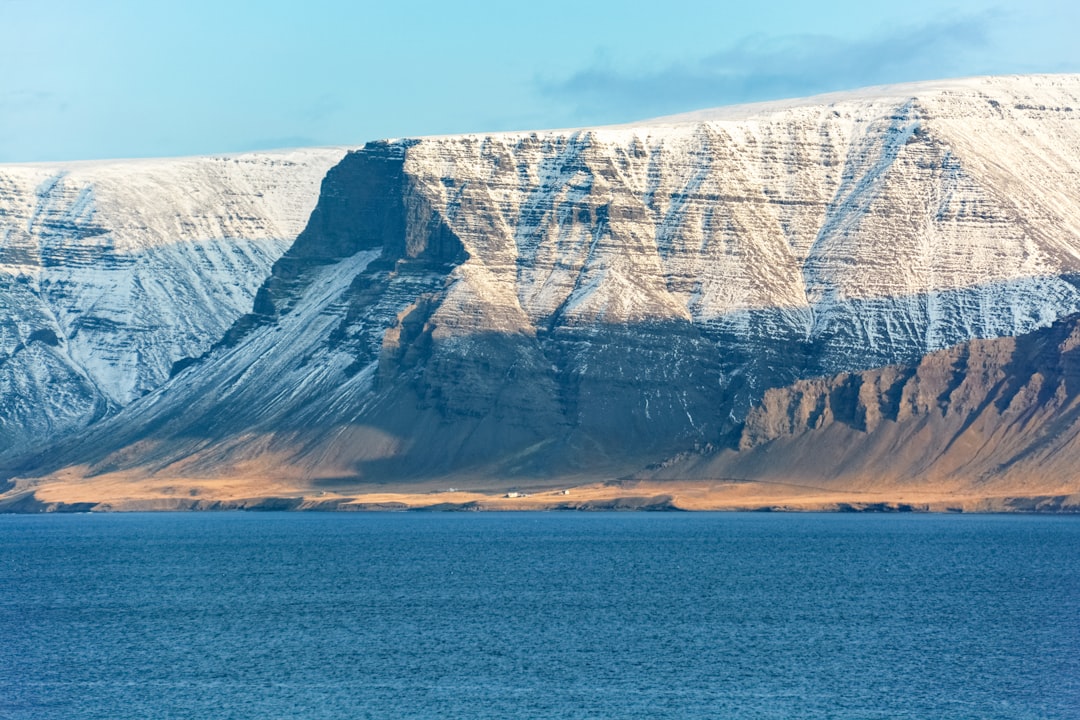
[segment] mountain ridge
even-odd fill
[[[975,78],[916,93],[883,91],[761,108],[745,117],[556,132],[455,136],[372,143],[347,155],[327,175],[307,227],[277,262],[246,313],[166,382],[70,441],[12,465],[8,475],[44,475],[79,466],[87,478],[114,472],[136,477],[269,476],[312,487],[378,482],[420,482],[445,477],[501,478],[622,477],[670,457],[723,443],[771,390],[814,377],[904,363],[975,338],[1024,334],[1080,310],[1080,76]]]
[[[0,165],[0,306],[5,312],[0,324],[0,452],[32,447],[111,415],[165,380],[174,361],[205,349],[249,304],[273,261],[284,251],[315,204],[319,177],[345,150],[330,149],[235,156],[118,162]]]

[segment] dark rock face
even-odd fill
[[[877,485],[935,483],[945,488],[996,487],[1059,486],[1063,493],[1075,492],[1075,469],[1080,461],[1080,315],[1073,315],[1045,328],[1020,337],[977,340],[928,355],[916,363],[800,381],[788,387],[768,390],[746,419],[737,449],[691,458],[663,471],[672,475],[795,479],[827,486],[872,478]]]

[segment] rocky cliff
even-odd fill
[[[733,443],[747,415],[769,397],[765,391],[807,378],[906,362],[970,339],[1020,335],[1080,309],[1080,76],[1041,76],[979,79],[883,88],[800,101],[729,108],[626,127],[379,142],[349,154],[328,175],[307,227],[277,263],[249,309],[205,352],[192,352],[167,382],[62,448],[17,465],[19,473],[52,472],[65,465],[84,467],[78,472],[190,476],[275,474],[325,484],[462,475],[501,477],[622,474],[675,454]]]
[[[816,487],[870,490],[929,487],[956,493],[1074,495],[1080,492],[1077,470],[1080,465],[1080,316],[1074,315],[1023,336],[972,341],[927,355],[917,363],[799,381],[788,387],[767,390],[761,403],[750,411],[736,447],[683,457],[652,475],[663,477],[721,477],[805,483]]]

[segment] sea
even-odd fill
[[[569,718],[968,719],[1080,718],[1080,516],[703,513],[220,513],[0,515],[0,719],[134,719]]]

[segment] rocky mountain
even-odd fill
[[[1080,465],[1080,315],[1074,315],[1022,336],[970,341],[926,356],[917,363],[799,381],[785,388],[770,389],[750,412],[734,446],[713,452],[687,455],[650,474],[657,478],[717,477],[789,482],[859,491],[931,487],[952,493],[979,492],[989,496],[1042,495],[1049,502],[1072,494],[1071,504],[1080,508],[1080,487],[1076,470]]]
[[[0,166],[0,452],[36,447],[109,415],[163,383],[175,361],[204,351],[242,314],[250,309],[252,298],[274,262],[298,234],[316,202],[320,179],[345,150],[315,150],[185,159]]]
[[[747,450],[776,431],[762,408],[782,401],[768,391],[811,378],[918,361],[923,355],[971,340],[1025,334],[1080,309],[1080,76],[985,78],[889,87],[796,101],[721,109],[623,127],[382,141],[350,153],[329,171],[307,226],[272,269],[247,312],[176,366],[176,376],[57,448],[9,463],[9,475],[278,478],[317,488],[444,477],[491,478],[616,477],[688,452],[708,457],[742,437]]]

